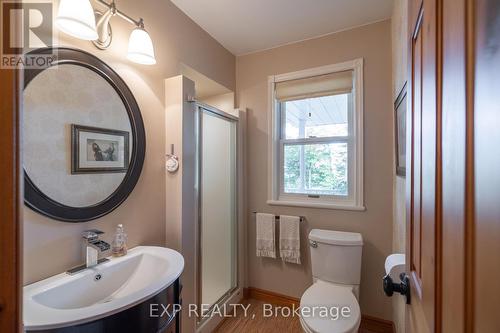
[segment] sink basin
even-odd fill
[[[160,247],[140,246],[130,250],[125,257],[113,258],[109,261],[92,268],[84,270],[74,275],[63,273],[24,287],[23,292],[23,310],[25,330],[33,330],[52,329],[80,324],[96,320],[124,310],[134,306],[155,295],[173,283],[182,273],[184,266],[184,261],[182,255],[171,249]]]

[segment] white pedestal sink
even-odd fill
[[[46,330],[77,325],[97,320],[111,315],[132,307],[150,298],[166,288],[179,278],[184,268],[184,260],[181,254],[168,248],[144,246],[140,246],[130,250],[126,256],[117,258],[110,258],[110,261],[89,269],[84,270],[74,275],[63,273],[24,287],[23,292],[23,310],[25,330]]]

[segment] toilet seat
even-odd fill
[[[319,280],[306,290],[302,296],[300,301],[301,311],[300,321],[303,328],[307,333],[352,333],[357,332],[360,324],[361,315],[358,302],[352,291],[352,287],[335,285],[324,281]],[[342,317],[340,313],[343,307],[348,307],[350,311],[348,316]],[[338,308],[338,319],[334,320],[332,316]],[[327,316],[325,314],[325,309],[332,309],[327,311],[334,311]],[[305,312],[306,307],[310,313]],[[323,309],[322,314],[318,313]]]

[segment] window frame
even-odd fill
[[[351,61],[283,74],[268,76],[268,82],[270,115],[269,119],[268,180],[268,197],[267,204],[276,205],[321,208],[348,210],[365,210],[363,199],[363,59],[359,58]],[[282,139],[282,130],[281,103],[276,100],[275,93],[275,87],[276,83],[290,80],[307,78],[314,76],[353,70],[353,88],[348,106],[353,109],[349,114],[349,127],[347,136],[340,136],[321,138],[289,139]],[[348,196],[328,195],[321,195],[317,198],[306,194],[284,193],[283,175],[284,171],[284,145],[289,144],[335,143],[333,142],[348,142]]]

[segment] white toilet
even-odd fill
[[[301,297],[300,305],[302,309],[300,320],[303,330],[308,333],[353,333],[357,332],[360,324],[361,316],[360,308],[358,303],[363,240],[361,234],[355,233],[313,229],[309,235],[313,281],[313,285],[308,288]],[[340,314],[344,307],[344,317]],[[325,308],[330,309],[327,314],[324,310]],[[346,306],[350,311],[345,310]]]

